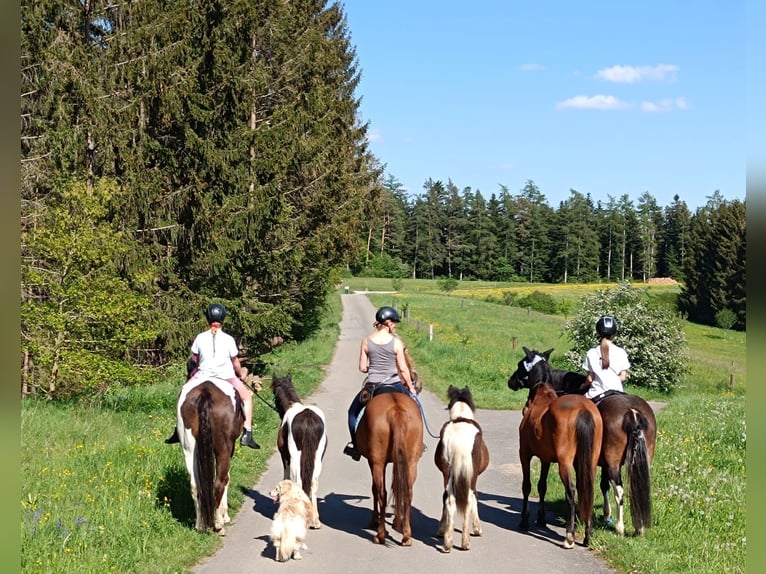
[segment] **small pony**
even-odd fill
[[[522,346],[525,356],[518,362],[517,369],[509,378],[507,382],[509,388],[515,391],[523,387],[530,388],[537,382],[549,382],[559,394],[583,394],[587,391],[586,374],[551,368],[549,358],[554,349],[552,348],[542,353]]]
[[[230,466],[237,439],[244,425],[244,412],[241,399],[228,382],[222,381],[219,386],[211,380],[183,387],[177,403],[177,432],[184,455],[186,467],[190,477],[191,494],[194,501],[196,516],[195,529],[203,533],[211,528],[222,537],[226,534],[225,525],[231,521],[228,512],[228,491]],[[230,394],[221,389],[226,389]]]
[[[489,451],[483,436],[482,429],[474,417],[475,408],[470,390],[467,386],[461,390],[451,384],[448,390],[449,421],[442,426],[433,460],[444,478],[443,510],[436,536],[443,536],[444,551],[449,553],[453,545],[454,517],[456,512],[463,514],[462,540],[462,550],[470,550],[470,534],[481,537],[482,529],[478,514],[476,487],[478,477],[489,465]]]
[[[592,521],[595,477],[602,440],[603,427],[601,415],[591,400],[580,395],[557,395],[556,391],[549,383],[538,383],[531,389],[519,429],[519,454],[523,476],[522,488],[523,498],[520,527],[524,531],[529,527],[528,499],[531,489],[530,469],[532,456],[537,456],[541,463],[540,475],[537,485],[539,497],[537,526],[545,526],[545,496],[547,489],[547,479],[551,463],[557,463],[560,477],[564,486],[569,510],[563,547],[569,549],[574,547],[575,531],[575,483],[577,494],[577,513],[585,528],[583,544],[588,547],[592,530]]]
[[[318,482],[322,467],[322,461],[326,451],[328,442],[327,438],[325,416],[322,410],[316,406],[302,404],[293,385],[291,375],[282,377],[274,375],[271,386],[277,411],[282,420],[277,437],[277,445],[283,464],[284,473],[283,478],[294,481],[304,491],[311,501],[312,513],[309,523],[310,528],[317,529],[321,527],[317,501]]]
[[[305,540],[308,526],[313,514],[311,501],[301,487],[291,480],[287,479],[280,482],[268,493],[279,506],[274,516],[270,533],[270,538],[276,549],[276,560],[280,562],[288,561],[291,557],[296,560],[302,559],[301,550],[306,549]]]

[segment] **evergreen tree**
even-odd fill
[[[691,214],[685,202],[681,201],[678,195],[674,195],[673,203],[665,208],[663,222],[664,230],[657,270],[659,276],[676,278],[680,283],[684,281],[683,269],[685,260],[688,255],[688,239]]]
[[[552,243],[552,258],[551,281],[569,282],[570,277],[578,282],[595,281],[598,277],[599,235],[595,215],[595,210],[590,197],[572,189],[568,199],[561,203],[555,217],[557,222],[551,231]]]
[[[517,227],[519,251],[519,275],[531,282],[543,281],[548,271],[550,254],[549,245],[549,232],[552,219],[553,210],[547,205],[545,196],[533,181],[529,180],[521,191],[517,201],[517,212],[518,222]]]

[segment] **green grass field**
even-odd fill
[[[23,572],[69,574],[88,572],[182,573],[223,543],[217,536],[196,534],[186,471],[176,449],[161,442],[173,427],[175,402],[182,377],[181,364],[175,374],[151,387],[114,391],[93,408],[25,400],[22,405],[21,567]],[[658,415],[659,433],[652,480],[655,525],[644,538],[619,538],[603,525],[596,528],[592,546],[617,572],[745,572],[745,531],[745,334],[686,324],[685,328],[693,370],[671,396],[647,396],[668,403]],[[369,294],[375,305],[394,303],[407,314],[399,332],[408,344],[427,389],[443,397],[449,384],[469,384],[479,408],[520,408],[524,395],[510,391],[505,383],[520,357],[520,345],[554,349],[553,364],[568,346],[562,329],[564,318],[486,302],[479,291],[506,287],[496,284],[477,284],[475,294],[462,283],[450,296],[440,292],[434,282],[404,280],[400,293]],[[300,396],[309,395],[322,380],[338,334],[340,298],[333,295],[320,334],[302,345],[287,345],[267,356],[269,373],[291,372]],[[245,494],[265,468],[279,421],[267,405],[255,400],[256,438],[263,450],[235,453],[229,499],[232,513],[242,506]],[[391,280],[353,279],[344,284],[355,290],[392,291]],[[550,481],[548,498],[563,509],[563,488],[556,477]],[[558,297],[578,297],[573,291],[559,290]],[[602,500],[597,496],[597,517]]]

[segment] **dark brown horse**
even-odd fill
[[[229,470],[237,439],[242,430],[244,422],[244,413],[241,401],[231,385],[223,380],[220,387],[210,380],[197,384],[184,386],[179,397],[177,409],[177,431],[183,451],[186,465],[190,478],[191,494],[195,503],[196,521],[195,528],[202,533],[211,528],[221,536],[225,535],[225,524],[230,522],[228,511],[228,500]]]
[[[417,477],[417,466],[423,450],[423,420],[418,404],[408,395],[397,391],[375,395],[367,404],[356,431],[356,442],[358,450],[367,460],[371,471],[373,506],[370,528],[378,528],[372,542],[383,544],[387,537],[386,524],[387,493],[385,484],[387,464],[393,463],[393,472],[391,484],[394,507],[393,528],[402,534],[401,546],[411,546],[411,508],[414,483]]]
[[[485,471],[489,463],[489,453],[481,427],[474,417],[475,408],[470,390],[466,385],[462,390],[450,385],[448,392],[448,402],[449,420],[442,426],[433,460],[442,474],[444,482],[443,510],[436,536],[443,536],[444,552],[450,552],[453,545],[454,517],[456,512],[463,515],[462,537],[461,544],[463,550],[470,550],[470,534],[477,536],[483,534],[479,518],[476,491],[478,476]]]
[[[588,547],[591,535],[595,478],[603,432],[601,416],[593,402],[581,395],[558,395],[549,383],[536,384],[531,390],[519,428],[519,453],[523,477],[522,489],[523,499],[520,528],[526,530],[529,526],[528,498],[531,490],[530,466],[532,457],[539,457],[541,464],[541,473],[537,484],[539,497],[537,526],[545,526],[545,510],[544,505],[549,470],[552,463],[557,463],[560,477],[564,486],[569,511],[563,548],[574,547],[575,531],[575,518],[577,513],[585,528],[583,544]]]
[[[651,527],[651,505],[650,466],[653,459],[656,437],[656,421],[653,409],[642,397],[626,393],[608,395],[596,403],[603,421],[604,433],[599,461],[601,469],[600,487],[604,501],[604,520],[612,522],[609,494],[610,482],[614,490],[617,513],[615,531],[620,535],[624,535],[624,493],[621,468],[624,464],[627,469],[632,521],[636,534],[642,535],[647,527]],[[508,382],[509,387],[515,390],[522,387],[530,388],[540,382],[550,382],[559,394],[584,392],[574,372],[565,377],[548,364],[549,351],[542,353],[523,347],[526,355],[519,362],[517,371],[512,374]]]
[[[282,377],[274,375],[272,379],[272,388],[276,408],[282,420],[277,439],[277,447],[282,459],[284,472],[283,478],[292,480],[307,494],[312,504],[312,516],[308,526],[315,529],[321,527],[318,510],[317,498],[318,482],[322,467],[322,461],[327,448],[327,440],[325,418],[323,411],[314,405],[305,405],[301,402],[293,385],[291,375]]]

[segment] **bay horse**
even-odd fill
[[[483,438],[482,428],[474,417],[475,407],[470,390],[467,386],[460,390],[451,384],[447,392],[449,400],[448,405],[449,419],[442,427],[439,434],[439,439],[434,456],[434,462],[442,474],[444,482],[443,505],[442,515],[436,535],[443,536],[444,549],[447,553],[451,551],[453,544],[454,516],[457,511],[463,516],[462,537],[461,544],[463,550],[470,550],[470,535],[481,536],[482,530],[479,518],[476,494],[477,477],[485,471],[489,463],[489,453],[487,445]]]
[[[292,383],[292,375],[282,377],[274,375],[271,384],[276,409],[282,421],[277,438],[277,447],[283,463],[283,479],[292,480],[304,491],[311,501],[312,511],[309,527],[316,530],[322,526],[319,517],[317,499],[318,483],[322,468],[322,461],[327,449],[327,439],[325,415],[319,407],[312,405],[303,405]]]
[[[600,488],[604,499],[603,518],[608,523],[612,521],[609,493],[610,483],[614,489],[615,502],[617,507],[616,533],[621,536],[625,534],[624,513],[624,491],[622,479],[622,466],[626,465],[631,507],[631,518],[636,534],[641,536],[652,523],[650,466],[653,459],[656,439],[656,418],[652,408],[641,396],[625,393],[616,393],[596,401],[604,426],[602,446],[599,461],[601,469]],[[519,361],[517,370],[509,379],[508,386],[514,390],[523,387],[530,388],[540,382],[550,382],[559,394],[580,392],[581,387],[571,385],[572,378],[567,380],[556,376],[556,372],[548,362],[550,351],[542,353],[523,347],[526,356]]]
[[[225,524],[231,522],[228,512],[228,488],[230,477],[229,471],[237,439],[244,426],[244,411],[242,402],[232,385],[226,381],[216,382],[210,381],[198,382],[193,380],[182,387],[177,406],[177,431],[183,451],[187,470],[190,477],[191,494],[194,501],[196,517],[195,529],[203,533],[210,529],[222,536],[226,535]]]
[[[528,498],[531,490],[530,468],[532,457],[537,456],[541,463],[540,475],[537,485],[539,497],[537,526],[545,526],[545,498],[549,470],[552,463],[557,463],[560,477],[564,486],[569,511],[563,548],[574,548],[576,513],[584,525],[585,530],[583,544],[588,547],[592,530],[592,520],[595,478],[603,432],[601,415],[591,400],[579,395],[558,395],[549,383],[538,383],[530,389],[528,401],[519,428],[519,454],[523,475],[522,490],[523,498],[520,527],[523,531],[529,528]]]
[[[417,477],[417,466],[423,452],[423,420],[419,406],[413,398],[401,392],[385,392],[373,396],[366,405],[356,430],[356,444],[360,454],[366,458],[371,472],[373,505],[370,528],[377,528],[372,542],[379,544],[385,543],[387,534],[386,527],[387,492],[385,482],[387,465],[392,462],[393,470],[391,485],[394,510],[392,527],[402,534],[401,546],[411,546],[411,508],[414,484]]]

